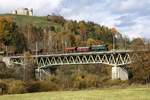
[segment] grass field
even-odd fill
[[[59,28],[63,27],[59,24],[51,21],[47,21],[47,20],[46,16],[29,16],[19,15],[5,14],[0,14],[0,16],[4,16],[2,17],[6,16],[4,17],[11,16],[15,19],[14,20],[18,26],[24,26],[33,25],[39,27],[43,27],[54,26],[55,28]]]
[[[150,88],[129,88],[127,89],[107,89],[91,90],[75,91],[68,91],[54,92],[50,92],[34,93],[25,94],[13,95],[8,95],[0,96],[0,100],[150,100]]]

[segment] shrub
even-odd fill
[[[26,91],[25,83],[23,81],[17,80],[13,80],[13,81],[9,83],[8,93],[13,94],[25,93]]]
[[[59,80],[57,76],[53,75],[48,76],[45,80],[41,81],[40,82],[40,91],[55,91],[60,89],[61,87],[59,84]]]
[[[114,80],[109,80],[103,83],[105,87],[110,87],[114,86],[121,87],[126,87],[130,84],[129,83],[128,81],[125,81],[118,79]]]
[[[82,89],[92,87],[97,87],[98,82],[97,78],[98,79],[96,75],[88,74],[78,74],[74,76],[73,83],[74,88]]]
[[[52,82],[45,81],[41,81],[40,84],[40,92],[47,91],[55,91],[59,90],[59,87],[56,83]]]
[[[59,88],[59,85],[54,82],[48,81],[49,80],[44,80],[42,81],[31,81],[31,82],[26,84],[26,88],[27,92],[31,92],[29,93],[34,92],[42,92],[51,91],[55,91],[59,90],[60,86]]]
[[[0,94],[6,94],[8,91],[8,84],[5,82],[1,80],[0,83]]]
[[[40,87],[41,83],[38,81],[31,81],[27,83],[26,84],[26,88],[27,92],[31,93],[34,92],[39,92],[40,91]]]

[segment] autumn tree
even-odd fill
[[[145,46],[144,41],[142,38],[137,38],[131,41],[131,43],[130,48],[134,50],[144,50]]]
[[[138,55],[139,56],[134,59],[136,61],[131,64],[132,75],[131,80],[132,82],[143,83],[150,83],[150,60],[149,62],[150,56],[150,51],[146,51],[148,52],[139,52]]]
[[[69,21],[65,23],[64,27],[64,31],[69,32],[73,32],[74,30],[74,26],[72,21]]]
[[[99,40],[91,39],[93,38],[88,38],[87,43],[88,46],[94,45],[98,45],[103,44],[103,42]]]
[[[18,27],[15,22],[13,22],[11,23],[6,21],[4,26],[4,30],[2,34],[1,32],[1,36],[0,39],[1,43],[2,43],[7,46],[12,46],[16,47],[17,51],[17,52],[21,52],[26,49],[26,45],[24,35],[20,35],[23,34],[19,31]]]
[[[87,27],[85,22],[84,21],[80,21],[79,24],[79,28],[82,39],[82,41],[86,41],[87,37]]]
[[[64,17],[62,16],[57,15],[53,14],[55,15],[48,15],[47,18],[48,21],[51,21],[62,24],[63,25],[65,21]]]
[[[133,60],[135,61],[131,64],[131,67],[132,74],[131,81],[133,82],[142,83],[146,84],[144,83],[149,83],[150,81],[150,60],[149,62],[150,56],[150,51],[147,49],[143,49],[146,47],[147,47],[148,44],[144,42],[145,40],[141,38],[137,38],[133,40],[132,41],[130,47],[133,49],[136,55],[136,57],[135,55]]]

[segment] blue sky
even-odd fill
[[[150,0],[0,0],[0,13],[6,13],[10,12],[14,9],[22,7],[26,7],[33,8],[34,10],[34,15],[45,15],[50,14],[56,12],[68,19],[78,20],[78,21],[82,20],[89,21],[93,21],[102,25],[105,25],[111,28],[114,27],[118,29],[121,33],[126,35],[131,38],[139,37],[150,38]]]

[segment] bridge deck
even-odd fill
[[[133,51],[131,50],[119,50],[115,51],[111,50],[113,51],[109,51],[95,52],[81,52],[77,53],[79,52],[71,53],[65,53],[51,54],[44,54],[40,55],[42,54],[36,55],[30,55],[33,57],[48,57],[52,56],[50,57],[59,56],[68,56],[73,55],[71,56],[75,55],[73,56],[80,55],[91,55],[96,54],[94,55],[99,54],[113,54],[118,53],[122,54],[125,53],[129,53]],[[9,58],[20,58],[25,56],[23,55],[19,56],[9,56]]]

